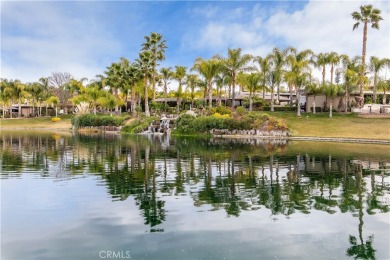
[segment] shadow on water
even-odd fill
[[[374,234],[370,234],[365,240],[363,235],[364,218],[378,214],[388,214],[390,203],[390,146],[302,142],[262,142],[251,140],[221,139],[177,138],[166,136],[134,136],[100,135],[96,136],[78,135],[44,134],[36,135],[9,133],[2,133],[0,143],[1,151],[1,180],[19,178],[31,170],[39,173],[38,178],[48,178],[57,181],[70,180],[92,175],[98,176],[103,180],[96,185],[104,185],[113,201],[124,201],[132,197],[150,232],[164,232],[164,223],[170,216],[166,209],[167,198],[185,196],[191,198],[194,207],[198,207],[200,211],[225,211],[227,217],[239,217],[245,212],[261,210],[267,210],[276,222],[283,215],[287,220],[294,214],[309,214],[320,211],[329,214],[348,214],[359,219],[357,233],[348,235],[350,247],[346,249],[346,254],[352,257],[366,259],[375,259]]]

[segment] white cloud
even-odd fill
[[[360,5],[368,3],[355,1],[351,2],[345,1],[338,2],[332,1],[311,1],[306,5],[304,9],[291,13],[283,11],[278,12],[271,16],[266,25],[269,34],[284,39],[286,43],[299,49],[311,49],[316,53],[334,51],[347,54],[351,56],[361,55],[362,37],[362,27],[352,32],[352,26],[354,22],[351,16],[352,12],[358,10]],[[379,31],[370,28],[368,34],[367,56],[375,55],[381,57],[389,57],[390,51],[390,6],[385,2],[378,2],[374,3],[374,7],[380,9],[385,20],[381,22],[381,28]]]
[[[97,74],[101,73],[107,64],[107,57],[111,53],[117,53],[121,48],[120,44],[113,39],[107,28],[96,19],[90,18],[86,15],[80,18],[59,4],[41,3],[22,3],[2,3],[2,44],[1,48],[2,56],[2,77],[11,78],[17,78],[23,81],[34,81],[43,76],[48,76],[55,71],[69,72],[77,78],[85,77],[92,78]],[[75,12],[80,14],[80,9]]]

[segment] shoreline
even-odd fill
[[[329,142],[351,143],[368,144],[379,144],[390,145],[390,139],[381,139],[359,138],[333,137],[308,136],[285,136],[287,137],[279,136],[277,137],[273,136],[264,136],[242,135],[212,135],[216,138],[235,139],[251,139],[274,140],[281,140],[304,141]],[[57,131],[64,132],[73,132],[72,128],[45,128],[23,127],[0,127],[0,131],[26,131],[24,130],[33,131],[39,131],[52,132],[50,131],[57,132]],[[105,131],[108,133],[113,134],[113,133],[117,134],[121,134],[120,132],[110,131]]]
[[[302,136],[292,136],[284,137],[264,136],[242,135],[216,135],[212,137],[231,139],[253,139],[276,140],[281,140],[304,141],[328,142],[330,142],[351,143],[370,144],[381,144],[390,145],[390,140],[384,139],[355,138],[335,137],[324,137]]]

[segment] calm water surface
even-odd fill
[[[89,136],[63,134],[11,133],[3,132],[0,136],[1,196],[1,259],[243,259],[390,259],[390,146],[299,142],[266,144],[245,140],[231,140],[151,137]]]

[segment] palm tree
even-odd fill
[[[385,105],[387,103],[386,98],[386,91],[390,91],[390,81],[389,79],[387,80],[380,80],[378,84],[378,89],[382,90],[383,92],[383,105]]]
[[[172,70],[173,69],[169,67],[167,68],[162,68],[160,69],[160,73],[161,77],[160,78],[163,85],[164,98],[164,102],[166,108],[167,106],[167,99],[168,85],[170,84],[170,80],[173,78],[174,74]]]
[[[250,74],[241,74],[243,75],[242,79],[242,83],[249,91],[249,111],[252,111],[253,109],[253,95],[260,86],[261,76],[257,73],[252,73]]]
[[[224,69],[223,64],[222,64],[220,59],[213,58],[208,60],[204,60],[203,58],[197,58],[193,67],[192,70],[198,71],[204,78],[206,82],[208,91],[209,103],[209,108],[212,108],[212,88],[213,82],[216,76]]]
[[[198,80],[198,76],[194,74],[191,74],[187,75],[187,86],[190,90],[191,108],[192,110],[194,106],[195,93],[195,89],[199,84]]]
[[[219,106],[221,106],[222,90],[222,89],[225,84],[225,82],[227,77],[224,73],[220,73],[216,76],[215,81],[217,87],[218,105]]]
[[[96,116],[97,110],[98,100],[107,92],[103,90],[100,90],[96,84],[92,83],[86,89],[85,94],[87,98],[87,99],[92,105],[93,108],[93,112]]]
[[[328,64],[332,65],[331,66],[330,75],[331,73],[331,79],[330,83],[333,84],[334,74],[334,70],[335,66],[337,66],[342,60],[345,55],[339,55],[335,52],[332,52],[328,54]]]
[[[145,36],[146,42],[142,44],[142,51],[151,51],[152,55],[152,65],[151,63],[152,71],[152,76],[151,74],[152,80],[152,88],[153,94],[152,98],[153,102],[155,100],[156,86],[156,71],[157,61],[161,61],[166,59],[164,54],[167,47],[165,43],[166,43],[166,40],[163,40],[163,36],[160,34],[155,32],[151,32],[150,36]]]
[[[272,60],[274,74],[277,91],[277,99],[276,101],[279,105],[280,101],[280,85],[283,79],[283,73],[284,75],[283,66],[285,65],[285,61],[286,51],[282,51],[277,48],[274,48],[270,56],[271,62]]]
[[[310,50],[306,50],[299,52],[294,48],[291,47],[287,49],[289,54],[286,58],[286,63],[290,66],[289,70],[286,74],[288,75],[288,82],[294,86],[296,92],[297,114],[298,118],[301,115],[300,110],[300,90],[306,86],[309,81],[311,77],[311,71],[309,66],[312,54],[314,53]]]
[[[338,85],[332,84],[327,84],[323,85],[323,92],[324,92],[326,96],[330,98],[330,104],[329,117],[332,118],[333,102],[333,98],[337,97],[339,94],[340,89]]]
[[[1,78],[0,87],[0,99],[2,103],[3,107],[3,118],[5,118],[5,113],[6,107],[9,103],[10,111],[10,116],[12,119],[12,101],[14,94],[13,95],[14,89],[12,83],[12,81],[9,81],[6,79]]]
[[[18,80],[14,80],[13,83],[14,92],[13,90],[14,98],[18,100],[18,117],[21,117],[21,111],[22,99],[26,97],[28,94],[28,92],[26,90],[26,85],[22,83],[22,82]]]
[[[226,59],[223,59],[223,68],[226,72],[226,73],[230,75],[232,82],[232,105],[230,106],[234,107],[235,103],[235,90],[236,78],[237,74],[241,71],[247,71],[252,69],[253,68],[247,65],[251,61],[252,57],[251,55],[247,54],[242,55],[242,51],[241,48],[237,48],[239,49],[228,49],[228,55]]]
[[[55,109],[56,115],[55,114],[56,118],[58,114],[57,113],[58,110],[57,107],[60,102],[59,98],[56,96],[50,96],[46,101],[46,103],[51,104],[53,108],[55,105]]]
[[[377,83],[379,71],[380,72],[384,67],[389,66],[390,66],[390,59],[386,58],[380,59],[374,56],[371,56],[370,61],[369,67],[372,73],[374,73],[374,77],[373,94],[373,100],[375,104],[377,100]]]
[[[347,56],[345,55],[342,59],[343,64],[342,73],[343,71],[344,81],[343,88],[345,95],[346,102],[345,103],[345,112],[349,111],[348,110],[348,107],[350,103],[349,100],[350,95],[358,86],[359,80],[360,60],[361,60],[359,56],[354,57],[352,60]]]
[[[306,92],[309,94],[313,95],[313,113],[316,113],[316,95],[320,94],[321,93],[321,89],[319,87],[317,82],[310,82],[306,87]]]
[[[176,108],[177,113],[179,113],[182,97],[183,92],[183,88],[182,86],[184,83],[184,79],[186,76],[186,67],[182,66],[175,66],[175,71],[173,75],[173,77],[179,84],[178,89],[176,93],[177,101],[177,110]]]
[[[315,56],[315,61],[314,63],[316,67],[321,68],[322,68],[322,84],[325,84],[326,69],[326,65],[328,65],[330,63],[329,54],[325,53],[319,53],[319,54]]]
[[[154,59],[152,51],[148,50],[144,51],[139,54],[139,59],[136,60],[137,64],[137,65],[141,70],[143,74],[144,78],[144,85],[145,89],[144,90],[145,110],[145,114],[148,118],[150,116],[149,105],[149,100],[148,96],[149,88],[149,78],[151,73],[153,73],[154,67],[153,69],[154,63]]]
[[[254,63],[255,61],[258,65],[258,69],[257,69],[260,76],[260,82],[262,86],[263,91],[262,96],[263,94],[263,99],[265,99],[265,95],[267,80],[267,76],[270,70],[270,65],[271,63],[269,62],[270,56],[264,57],[259,56],[254,58]]]
[[[360,74],[360,80],[359,84],[360,86],[360,90],[361,106],[363,105],[364,99],[363,88],[364,84],[363,77],[365,74],[366,51],[367,40],[367,36],[368,24],[370,24],[373,29],[379,29],[379,22],[384,19],[380,16],[381,10],[373,8],[373,5],[365,5],[360,7],[360,12],[355,11],[351,14],[353,19],[357,21],[353,26],[353,30],[359,27],[360,23],[364,24],[363,25],[363,33],[362,56],[362,64]]]

